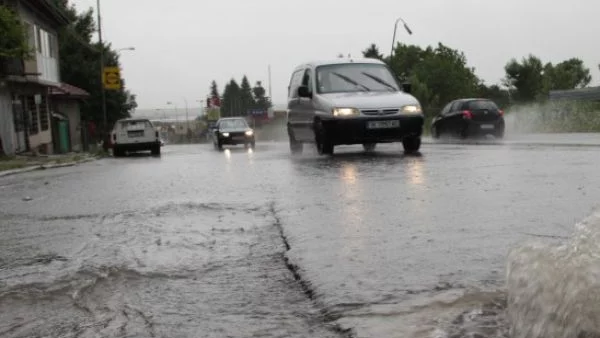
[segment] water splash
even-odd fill
[[[576,226],[575,233],[568,241],[559,245],[531,243],[512,250],[509,255],[507,269],[508,319],[512,338],[540,338],[544,337],[561,338],[600,337],[600,212],[596,212]]]

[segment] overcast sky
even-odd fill
[[[376,43],[385,54],[389,54],[395,19],[400,15],[415,33],[410,37],[399,24],[397,41],[424,46],[440,42],[465,52],[470,65],[476,68],[476,73],[488,83],[497,83],[504,75],[503,67],[511,57],[520,58],[532,52],[544,61],[558,62],[571,57],[580,57],[592,71],[592,85],[600,84],[598,65],[600,61],[600,0],[571,0],[567,1],[525,0],[313,0],[296,1],[284,0],[172,0],[168,1],[138,0],[101,0],[104,39],[112,43],[115,48],[134,46],[136,51],[123,51],[121,55],[123,74],[129,88],[138,95],[139,108],[163,108],[169,100],[182,107],[185,96],[191,107],[208,94],[210,82],[215,78],[220,88],[234,76],[238,82],[245,73],[252,83],[260,79],[268,90],[268,64],[272,71],[272,95],[276,104],[285,103],[290,73],[297,64],[313,59],[334,58],[340,53],[358,56],[371,43]],[[96,0],[70,0],[81,10],[96,6]]]

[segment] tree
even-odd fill
[[[576,58],[572,58],[555,65],[547,64],[544,70],[544,75],[546,79],[546,85],[548,90],[565,90],[569,89],[582,88],[588,85],[591,81],[591,76],[589,68],[586,68],[582,60]]]
[[[258,80],[252,90],[254,95],[255,105],[256,109],[266,110],[271,107],[271,103],[270,99],[265,96],[266,92],[264,88],[262,86],[262,82]]]
[[[249,81],[246,75],[244,75],[241,82],[240,87],[240,93],[239,97],[240,101],[241,109],[240,111],[244,116],[247,115],[249,110],[254,108],[256,104],[254,99],[252,89],[250,85]]]
[[[229,83],[224,88],[221,106],[221,112],[222,116],[228,117],[233,116],[240,116],[241,103],[240,98],[240,87],[234,79],[231,79]]]
[[[515,88],[517,93],[516,99],[523,102],[529,102],[541,97],[544,87],[544,67],[541,61],[537,56],[530,55],[526,59],[524,57],[520,63],[516,59],[512,59],[505,67],[506,76],[504,81],[509,88]]]
[[[219,93],[218,86],[215,80],[213,80],[210,87],[210,98],[213,99],[220,99],[220,95]]]
[[[63,11],[70,20],[70,24],[62,28],[58,32],[61,77],[62,81],[81,88],[90,93],[90,97],[81,105],[82,118],[98,122],[103,121],[101,94],[101,71],[99,63],[100,48],[104,48],[105,62],[106,66],[120,66],[118,54],[107,42],[102,47],[96,42],[92,42],[92,36],[96,30],[96,24],[94,20],[94,14],[92,8],[80,13],[66,0],[55,0],[56,5]],[[136,98],[132,93],[125,88],[125,81],[121,79],[122,86],[121,90],[106,90],[106,104],[108,127],[120,118],[129,117],[132,111],[137,107]]]
[[[362,53],[365,58],[372,58],[376,59],[383,60],[383,54],[380,53],[378,48],[376,44],[371,44],[368,48],[363,51]]]
[[[0,59],[13,58],[20,58],[20,59],[29,57],[31,52],[27,42],[27,32],[18,15],[11,9],[4,5],[0,5],[0,36],[2,37],[0,40]]]

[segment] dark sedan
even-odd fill
[[[222,150],[224,145],[238,145],[242,144],[248,147],[255,148],[255,141],[254,132],[243,117],[233,117],[231,118],[223,118],[218,120],[213,131],[213,142],[215,149]]]
[[[504,112],[492,101],[487,99],[460,99],[451,102],[445,106],[441,113],[433,119],[431,127],[432,137],[437,138],[444,136],[456,136],[462,138],[466,138],[472,136],[479,136],[492,135],[497,138],[503,138],[505,130]]]

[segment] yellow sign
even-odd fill
[[[120,90],[121,88],[121,84],[120,71],[119,67],[105,67],[103,71],[103,82],[105,89],[114,90]]]
[[[210,121],[217,121],[220,117],[220,108],[216,108],[212,107],[207,109],[207,120]]]

